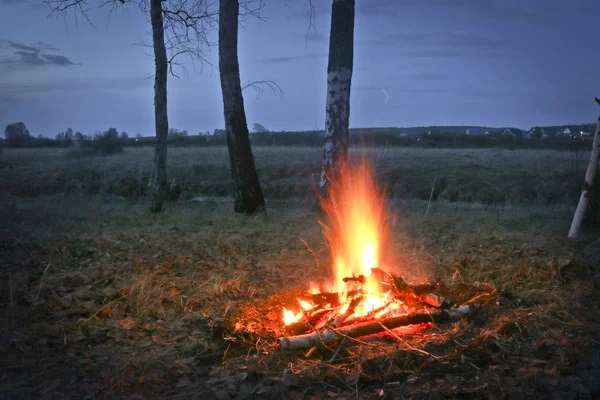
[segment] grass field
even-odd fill
[[[379,399],[480,398],[591,398],[592,338],[600,334],[600,240],[590,232],[578,244],[565,240],[586,163],[575,174],[574,154],[560,152],[469,150],[371,149],[381,181],[389,187],[389,206],[396,216],[391,242],[395,271],[415,280],[434,279],[459,300],[470,299],[477,311],[469,320],[432,329],[399,342],[389,336],[376,338],[368,345],[350,344],[336,363],[327,363],[330,356],[325,350],[308,359],[299,353],[279,353],[270,338],[249,339],[228,330],[228,321],[240,307],[309,285],[307,281],[329,276],[330,256],[318,222],[321,216],[313,211],[311,174],[318,172],[320,149],[257,148],[254,153],[268,200],[268,214],[249,218],[234,214],[227,194],[229,177],[225,148],[175,149],[170,153],[170,174],[185,184],[186,198],[171,204],[162,215],[149,215],[142,189],[151,167],[151,149],[126,149],[125,155],[103,158],[74,158],[56,150],[6,150],[2,156],[0,212],[0,399],[91,398],[166,399],[293,398]],[[425,216],[429,195],[439,163],[437,198]]]
[[[589,154],[557,151],[481,149],[452,150],[444,149],[373,148],[354,151],[354,155],[364,154],[376,163],[380,183],[385,186],[390,197],[404,199],[428,199],[438,170],[434,197],[451,201],[464,201],[494,204],[516,203],[545,204],[576,203]],[[6,149],[3,158],[4,162],[0,171],[0,189],[15,196],[31,197],[61,193],[92,194],[106,193],[127,198],[138,198],[146,194],[151,171],[153,150],[149,148],[127,148],[125,154],[106,157],[73,157],[69,150],[53,149]],[[271,199],[302,198],[312,197],[322,154],[319,148],[275,147],[256,147],[254,151],[258,172],[266,197]],[[203,148],[170,148],[169,153],[169,175],[183,185],[185,199],[201,196],[226,196],[231,192],[227,150],[222,147]]]

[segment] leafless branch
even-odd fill
[[[247,21],[251,16],[259,20],[259,21],[266,22],[266,18],[262,16],[261,12],[266,5],[265,0],[241,0],[239,6],[240,10],[239,15],[239,22],[243,27],[243,23]]]
[[[314,31],[316,30],[316,12],[315,7],[312,1],[313,0],[306,0],[305,4],[308,8],[307,14],[308,18],[309,25],[307,31],[307,35],[306,33],[307,39],[311,30]]]
[[[188,55],[195,71],[198,60],[203,67],[206,63],[214,69],[215,67],[206,57],[205,51],[216,44],[209,40],[208,33],[218,31],[218,0],[162,0],[163,19],[165,36],[165,46],[170,54],[169,63],[169,71],[173,76],[178,77],[174,72],[174,66],[179,66],[187,73],[184,65],[176,61],[177,56]],[[149,1],[145,0],[42,0],[50,10],[49,16],[61,16],[66,19],[68,15],[73,15],[77,24],[78,15],[83,15],[90,25],[94,26],[88,14],[91,9],[90,3],[95,3],[98,8],[109,7],[109,18],[117,8],[123,5],[137,5],[144,16],[150,21]],[[134,44],[145,47],[153,48],[143,42]],[[247,0],[251,3],[256,0]]]
[[[284,92],[283,92],[282,88],[278,85],[276,81],[270,80],[262,80],[258,81],[249,82],[249,83],[242,87],[242,91],[248,88],[254,89],[257,93],[257,99],[261,97],[264,93],[265,88],[271,89],[271,90],[275,96],[283,97]]]
[[[88,13],[91,7],[87,7],[87,0],[43,0],[43,4],[50,9],[48,17],[58,17],[62,16],[66,23],[67,16],[71,10],[75,21],[76,30],[78,28],[78,15],[82,15],[91,27],[97,28],[95,26],[89,17]]]

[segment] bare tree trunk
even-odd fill
[[[600,156],[600,119],[599,117],[593,140],[591,156],[586,173],[581,196],[573,218],[571,226],[567,237],[571,239],[576,239],[579,237],[582,223],[585,213],[590,201],[591,193],[598,167],[598,160]],[[596,102],[600,105],[600,99],[596,98]]]
[[[251,149],[240,80],[238,57],[238,30],[239,0],[220,0],[219,21],[219,62],[220,76],[223,100],[226,135],[229,153],[231,170],[235,194],[235,212],[251,214],[264,209],[265,204]]]
[[[164,38],[164,30],[162,10],[161,2],[165,0],[151,0],[151,8],[150,12],[153,36],[153,43],[155,58],[155,84],[154,89],[155,93],[154,97],[155,113],[155,127],[156,141],[152,182],[152,198],[150,211],[154,213],[162,211],[168,190],[167,173],[167,147],[168,125],[167,102],[167,69],[168,63]]]
[[[329,51],[329,59],[327,73],[326,119],[325,126],[325,139],[321,177],[319,190],[322,198],[327,198],[328,179],[335,179],[341,163],[347,160],[349,136],[350,93],[353,67],[353,48],[354,30],[355,0],[333,0],[330,34]]]

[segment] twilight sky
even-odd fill
[[[593,98],[600,95],[600,52],[595,41],[600,3],[596,0],[357,0],[354,69],[351,97],[351,127],[449,125],[513,126],[526,129],[534,125],[594,122],[599,113]],[[153,135],[153,55],[135,43],[151,42],[150,25],[136,6],[119,6],[108,20],[108,10],[94,8],[102,0],[87,0],[94,7],[89,13],[95,28],[82,19],[48,18],[48,10],[41,0],[0,0],[0,126],[23,120],[33,134],[52,136],[68,127],[88,134],[111,127],[134,134]],[[239,51],[242,84],[257,80],[275,80],[284,91],[283,98],[266,91],[260,98],[250,89],[244,91],[249,126],[258,121],[271,130],[301,130],[324,129],[326,73],[331,0],[312,0],[316,8],[315,28],[307,36],[308,26],[306,0],[268,0],[262,14],[266,21],[248,20],[240,30]],[[218,71],[207,65],[195,71],[187,61],[188,73],[179,70],[180,79],[168,77],[169,126],[195,134],[224,127]],[[217,48],[206,49],[208,59],[217,66]]]

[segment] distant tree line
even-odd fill
[[[436,129],[431,129],[426,133],[413,133],[403,136],[398,133],[407,131],[399,128],[350,129],[350,141],[352,145],[403,147],[450,148],[518,148],[572,150],[582,150],[591,148],[592,137],[553,135],[546,137],[534,135],[530,137],[520,136],[502,135],[499,130],[488,135],[468,135],[464,133],[441,132]],[[133,147],[154,146],[156,137],[143,137],[139,134],[131,138],[127,132],[118,133],[117,129],[113,128],[91,135],[75,132],[70,128],[55,135],[54,139],[39,135],[32,136],[23,122],[7,125],[5,129],[5,147],[74,147],[88,154],[97,154],[108,155],[122,152],[124,147]],[[298,146],[319,147],[323,146],[323,131],[290,131],[276,132],[267,130],[263,125],[256,123],[250,138],[252,145],[265,146]],[[170,128],[167,140],[170,146],[180,147],[205,146],[227,146],[226,130],[216,129],[212,132],[201,132],[191,136],[188,131]]]

